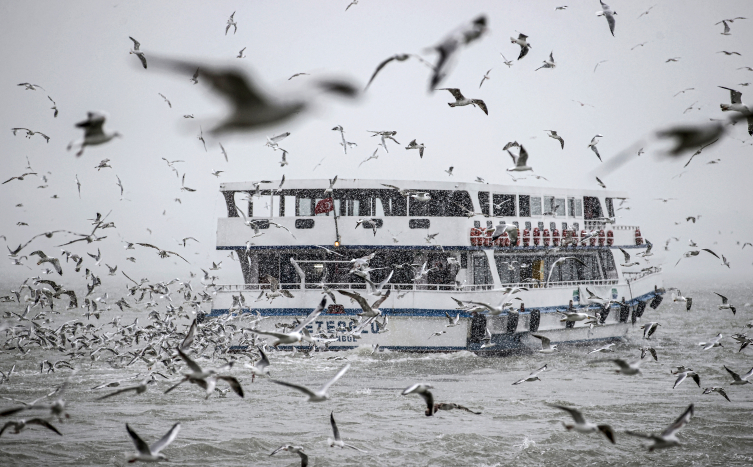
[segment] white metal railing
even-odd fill
[[[623,275],[627,281],[633,282],[637,280],[656,273],[660,273],[662,270],[662,268],[658,266],[653,266],[650,270],[634,272],[623,272]]]
[[[613,230],[635,230],[639,228],[638,226],[617,225],[616,225],[614,225],[612,226]]]

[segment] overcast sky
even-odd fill
[[[215,248],[216,217],[227,215],[218,188],[220,182],[288,178],[380,178],[446,180],[445,168],[455,166],[453,181],[472,181],[478,175],[493,183],[513,183],[505,171],[512,163],[501,147],[511,139],[523,143],[530,155],[529,164],[549,181],[528,179],[517,184],[593,189],[600,162],[587,146],[594,134],[604,135],[598,147],[605,160],[665,127],[680,123],[700,123],[723,116],[718,104],[729,102],[728,86],[743,92],[743,101],[753,102],[753,72],[737,68],[753,65],[753,12],[750,1],[610,1],[618,20],[613,38],[596,0],[578,2],[559,12],[552,1],[361,1],[346,12],[347,1],[170,2],[35,2],[0,2],[0,36],[2,40],[0,77],[2,181],[24,172],[27,156],[38,175],[0,185],[0,231],[12,248],[41,232],[57,229],[88,232],[95,212],[108,213],[118,228],[106,230],[107,240],[91,245],[76,244],[75,253],[103,251],[100,273],[107,282],[105,263],[118,266],[132,277],[181,278],[223,259],[222,282],[241,282],[240,267]],[[738,124],[723,141],[707,149],[683,170],[690,153],[677,161],[662,156],[667,144],[647,141],[644,154],[603,179],[609,188],[629,192],[631,209],[619,211],[621,224],[639,225],[664,259],[667,284],[676,278],[747,280],[753,278],[753,247],[741,251],[742,242],[753,241],[751,169],[753,146],[743,124]],[[190,84],[190,77],[141,67],[128,36],[139,40],[148,60],[150,53],[245,69],[266,92],[282,97],[315,96],[313,108],[295,119],[263,131],[212,138],[207,133],[227,109],[205,83]],[[387,65],[361,99],[350,101],[313,94],[308,86],[317,77],[340,77],[363,87],[379,62],[396,53],[418,53],[434,61],[430,47],[481,13],[488,16],[489,33],[460,52],[456,65],[441,86],[460,88],[467,97],[484,99],[490,115],[472,107],[449,108],[451,97],[447,91],[427,92],[429,69],[414,60]],[[79,159],[65,147],[83,134],[73,126],[92,109],[109,113],[106,128],[124,135],[104,146],[88,147]],[[153,250],[124,251],[121,240],[150,243],[182,253],[192,264],[158,259]],[[394,130],[401,145],[358,167],[377,147],[367,130]],[[729,270],[707,254],[675,264],[691,239],[726,256],[733,266]],[[43,270],[30,261],[32,270],[4,263],[0,275],[9,286]],[[292,132],[281,146],[289,151],[287,167],[279,167],[280,153],[264,147],[265,135]],[[38,239],[24,253],[41,248],[52,256],[60,253],[54,246],[75,237],[57,234],[53,239]],[[531,52],[518,62],[519,46],[509,43],[520,31],[530,36]],[[357,146],[344,155],[333,127],[339,123]],[[180,192],[181,182],[161,158],[185,160],[175,165],[195,192]],[[12,127],[26,127],[49,134],[51,141],[12,135]],[[424,158],[402,148],[413,138],[426,145]],[[731,23],[731,35],[723,36],[720,20],[739,16],[752,17]],[[234,10],[239,31],[225,35],[226,20]],[[556,129],[565,140],[564,151],[543,130]],[[195,236],[201,243],[179,248],[174,239]],[[557,67],[536,71],[552,50]],[[46,89],[29,92],[15,85],[27,81]],[[113,168],[97,171],[94,167],[107,157]],[[662,247],[669,236],[680,237],[666,253]],[[48,95],[56,101],[60,114],[54,119]],[[208,152],[196,138],[202,124]],[[121,202],[116,173],[126,186]],[[479,90],[479,81],[490,68],[490,79]],[[226,148],[230,161],[225,163],[218,142]],[[695,214],[702,216],[695,225],[684,220]],[[500,52],[515,63],[505,67]],[[78,198],[75,175],[83,184]],[[723,50],[739,52],[741,56],[716,53]],[[678,198],[666,204],[653,198]],[[171,109],[158,93],[164,94],[173,104]],[[61,282],[77,284],[70,274]],[[244,46],[246,59],[235,58]],[[295,72],[310,74],[288,80]],[[218,180],[210,171],[224,170]]]

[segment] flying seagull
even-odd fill
[[[600,0],[601,5],[602,7],[602,11],[596,12],[596,16],[604,16],[607,20],[611,33],[614,37],[615,20],[614,16],[618,13],[614,11],[606,4]]]
[[[90,146],[104,144],[116,137],[123,136],[117,132],[104,132],[103,127],[106,120],[106,114],[97,112],[87,112],[87,119],[76,124],[75,127],[84,129],[84,135],[83,139],[69,143],[67,150],[71,150],[75,145],[81,148],[76,154],[77,157],[82,155],[85,147]]]
[[[575,424],[568,424],[563,421],[563,426],[569,431],[574,430],[580,433],[593,433],[598,431],[604,434],[609,441],[613,444],[615,444],[615,434],[613,429],[609,425],[603,424],[595,424],[586,420],[582,413],[576,409],[559,405],[546,403],[551,407],[566,411],[570,414]]]
[[[598,138],[602,137],[604,136],[600,134],[596,134],[592,139],[588,146],[592,149],[592,151],[596,154],[600,161],[602,161],[601,157],[596,147],[599,141]]]
[[[434,70],[434,66],[420,56],[415,54],[399,53],[401,54],[396,54],[384,60],[377,66],[365,88],[367,90],[379,72],[388,64],[393,61],[397,61],[402,62],[407,60],[411,58],[415,58],[428,67],[432,70]]]
[[[520,33],[517,39],[511,37],[510,39],[512,44],[518,44],[521,48],[519,56],[517,60],[521,59],[528,54],[530,48],[532,48],[531,44],[527,40],[527,35]]]
[[[142,64],[144,69],[147,69],[147,61],[145,56],[143,52],[140,51],[140,44],[137,40],[132,37],[128,36],[132,40],[134,44],[133,49],[128,53],[133,54],[135,54],[140,60]]]
[[[346,364],[334,377],[322,386],[319,390],[315,391],[303,386],[272,379],[272,382],[298,390],[308,396],[307,402],[321,402],[329,399],[329,396],[327,392],[330,386],[343,376],[348,370],[350,368],[350,364]]]
[[[548,135],[549,137],[559,141],[561,144],[561,149],[564,149],[564,139],[556,133],[558,132],[554,130],[543,130],[549,133]]]
[[[668,427],[660,434],[655,434],[645,435],[645,434],[633,431],[626,431],[625,433],[629,435],[644,438],[653,441],[653,444],[649,446],[650,453],[656,449],[660,449],[679,446],[680,442],[676,436],[677,432],[685,426],[690,420],[693,415],[694,404],[691,404],[678,418],[673,424]]]
[[[126,428],[128,433],[137,449],[138,452],[129,456],[128,463],[139,461],[150,462],[155,462],[167,459],[166,455],[159,453],[176,439],[181,427],[180,423],[176,423],[162,438],[150,446],[137,435],[126,422]]]
[[[420,159],[421,157],[422,159],[425,147],[424,143],[418,144],[416,141],[416,139],[413,139],[405,148],[406,150],[413,149],[418,149],[419,151]]]
[[[447,75],[449,66],[460,47],[468,44],[480,38],[487,30],[487,19],[485,15],[480,15],[469,24],[463,25],[449,35],[439,44],[432,48],[438,53],[437,61],[434,67],[434,72],[430,81],[429,92],[433,91]]]
[[[556,64],[553,58],[553,52],[550,52],[550,55],[548,60],[543,60],[543,65],[536,69],[535,71],[537,71],[542,68],[555,68]]]

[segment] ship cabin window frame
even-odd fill
[[[480,208],[480,212],[485,215],[489,215],[490,213],[491,201],[490,203],[491,197],[490,192],[484,191],[479,191],[477,194],[478,199]]]
[[[552,273],[550,283],[567,282],[579,282],[598,281],[608,279],[617,279],[617,273],[611,252],[605,249],[598,251],[583,251],[563,253],[558,255],[544,254],[532,252],[499,253],[494,255],[495,264],[502,285],[518,284],[527,283],[529,278],[545,282],[552,266],[557,260],[565,256],[574,256],[584,262],[586,266],[576,261],[566,261],[558,264]],[[522,268],[520,264],[528,264],[527,268]]]
[[[601,203],[598,197],[584,196],[583,199],[583,210],[584,220],[591,220],[604,217],[602,208]]]
[[[470,276],[473,280],[473,285],[493,285],[493,278],[488,260],[485,254],[481,253],[482,254],[472,254],[470,263],[472,267],[471,276]]]
[[[529,199],[530,217],[538,217],[542,216],[543,212],[542,207],[542,196],[530,196]]]
[[[518,195],[518,217],[531,217],[531,195]]]
[[[606,197],[605,200],[606,212],[607,210],[608,217],[615,217],[615,212],[614,207],[613,198],[609,197]]]

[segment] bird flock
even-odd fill
[[[200,387],[204,398],[223,397],[230,391],[244,398],[244,378],[250,375],[251,384],[258,377],[304,394],[310,403],[330,400],[329,389],[352,368],[349,362],[318,389],[271,378],[269,353],[279,346],[307,342],[325,346],[328,337],[310,335],[305,327],[324,311],[326,298],[308,316],[291,327],[278,323],[278,331],[262,331],[255,326],[263,317],[241,313],[246,299],[240,292],[229,315],[202,324],[192,316],[212,301],[216,278],[203,268],[200,286],[176,279],[168,281],[134,280],[121,269],[121,273],[129,282],[126,295],[115,300],[101,290],[102,282],[95,267],[105,264],[109,275],[117,275],[119,265],[110,266],[100,253],[72,249],[93,246],[111,236],[107,231],[117,227],[98,212],[93,219],[73,219],[84,233],[63,229],[40,233],[8,250],[11,265],[29,267],[24,261],[49,267],[41,273],[83,279],[87,295],[48,278],[30,277],[0,300],[18,306],[18,312],[8,310],[0,323],[1,353],[38,356],[40,373],[84,372],[84,362],[105,361],[116,368],[145,367],[148,373],[137,381],[110,381],[91,389],[95,393],[117,387],[108,394],[92,396],[92,401],[121,397],[138,397],[161,383],[169,386],[164,393],[183,389],[183,382]],[[313,107],[309,95],[280,99],[257,86],[251,72],[177,59],[146,49],[132,36],[126,37],[133,43],[128,55],[136,55],[139,73],[166,72],[196,84],[203,83],[229,105],[230,112],[210,129],[207,137],[218,138],[229,133],[263,131],[284,124]],[[305,80],[312,90],[352,100],[367,92],[388,65],[411,61],[426,67],[429,92],[447,90],[453,98],[448,107],[477,107],[486,114],[497,109],[481,99],[465,97],[460,88],[439,86],[448,79],[461,51],[487,36],[491,26],[486,15],[479,15],[446,35],[428,49],[437,56],[433,61],[413,52],[395,54],[379,62],[364,87],[340,78],[324,78],[301,72],[287,78]],[[720,103],[720,110],[731,116],[708,123],[670,127],[653,133],[656,138],[676,140],[668,154],[676,157],[695,150],[685,166],[706,148],[733,131],[734,124],[746,121],[748,134],[753,136],[753,110],[742,101],[743,93],[733,88],[718,86],[729,93],[729,102]],[[34,425],[64,437],[64,424],[69,415],[64,396],[71,386],[67,377],[57,388],[33,402],[14,401],[0,410],[0,433],[19,434]],[[104,145],[127,136],[105,129],[108,113],[91,110],[74,128],[84,131],[83,137],[68,144],[67,149],[82,158],[85,148]],[[125,430],[137,450],[127,458],[129,462],[168,460],[163,452],[179,435],[181,424],[176,422],[163,437],[149,446],[126,422]],[[662,433],[649,435],[629,430],[623,433],[652,441],[649,450],[679,446],[678,431],[690,422],[695,410],[692,403]],[[574,423],[562,423],[567,431],[603,434],[609,442],[616,443],[618,432],[609,425],[589,422],[578,408],[550,403],[551,408],[568,413]],[[388,318],[378,310],[392,290],[382,291],[389,278],[378,284],[369,281],[370,294],[379,296],[372,304],[354,291],[336,291],[358,302],[364,319],[384,318],[380,326],[387,328]],[[416,382],[399,393],[405,396],[418,395],[426,402],[425,416],[455,409],[477,415],[481,413],[453,402],[435,403],[432,384]],[[648,343],[638,359],[595,359],[592,363],[613,362],[623,376],[640,375],[640,363],[648,354],[658,361],[658,351]],[[514,172],[534,172],[526,149],[515,141],[504,148],[514,163],[506,170],[515,182]],[[360,166],[399,146],[396,130],[366,130],[379,142],[371,155]],[[144,307],[147,325],[121,323],[119,316],[104,324],[100,319],[111,314],[114,309]],[[122,241],[124,250],[155,251],[160,259],[176,258],[191,264],[181,253],[151,243]],[[38,249],[25,255],[19,254],[38,238],[63,238],[59,257]],[[509,41],[521,48],[514,62],[499,52],[508,69],[533,53],[529,36],[521,32]],[[289,152],[280,146],[292,132],[267,136],[265,146],[281,153],[280,167],[289,165]],[[617,12],[601,0],[597,17],[605,17],[610,36],[620,33]],[[186,172],[177,165],[186,161],[162,159],[181,182],[179,191],[188,195],[198,190],[186,185]],[[365,451],[342,440],[333,412],[329,413],[332,435],[327,446]],[[304,447],[286,444],[272,451],[271,456],[284,452],[298,455],[304,467],[310,461]],[[673,390],[689,377],[701,388],[701,376],[689,367],[678,367]],[[27,159],[26,169],[2,182],[13,187],[38,174]],[[479,302],[470,303],[492,315],[506,311],[512,291],[507,291],[499,307]],[[704,251],[731,267],[725,256],[706,248],[686,251],[680,259],[690,261]],[[748,385],[753,369],[743,374],[724,366],[734,386]],[[344,127],[338,124],[331,129],[340,133],[336,141],[345,154],[358,144],[347,140]],[[226,21],[223,35],[235,35],[244,21],[233,12]],[[553,49],[533,71],[558,72]],[[512,385],[541,381],[548,368],[546,363]],[[546,335],[532,334],[541,344],[540,354],[554,354],[558,349]],[[41,131],[13,126],[12,135],[37,136],[49,143],[52,138]],[[14,367],[0,373],[0,384],[11,387],[21,376]],[[709,353],[724,346],[721,332],[698,346]],[[290,293],[269,277],[270,289],[262,295],[269,300]],[[603,161],[597,145],[604,136],[597,133],[590,142],[577,143]],[[587,314],[569,310],[561,313],[563,322],[594,319]],[[423,161],[427,145],[414,137],[403,150],[416,150]],[[672,302],[682,302],[689,313],[694,300],[673,288]],[[651,322],[642,326],[646,343],[659,331],[661,323]],[[723,37],[732,35],[731,25],[747,18],[737,17],[721,20]],[[420,201],[431,199],[428,193],[388,186]],[[731,336],[741,352],[753,341],[742,332]],[[719,309],[736,313],[738,306],[719,293]],[[53,325],[54,314],[69,317],[82,310],[86,312],[60,325]],[[730,401],[724,387],[704,387],[702,394],[716,393]],[[118,168],[106,157],[93,167],[99,171]],[[543,130],[565,150],[564,137],[555,130]],[[24,82],[17,85],[24,91],[46,91],[41,85]],[[250,346],[246,354],[231,354],[230,347],[236,343]],[[618,153],[605,170],[613,170],[628,158]],[[171,110],[176,99],[169,93],[156,93]],[[177,240],[173,250],[198,240],[190,236]],[[480,80],[479,89],[494,78],[490,67]],[[368,273],[368,259],[354,265],[357,272]],[[431,270],[425,262],[414,273],[418,279]],[[611,344],[592,350],[588,354],[614,352]],[[60,114],[57,102],[48,95],[54,119]],[[219,140],[215,149],[228,161],[230,156]],[[209,151],[201,125],[196,139]],[[624,249],[625,267],[638,265]],[[260,235],[258,227],[239,210],[247,225]],[[118,189],[122,200],[126,188],[116,174]],[[458,325],[459,316],[448,315],[449,327]],[[77,174],[74,181],[80,198],[83,187]],[[739,51],[720,50],[726,56],[742,56]],[[496,231],[510,233],[510,226],[502,224]],[[322,290],[334,301],[336,296],[322,284]],[[188,329],[181,328],[180,319],[192,322]],[[221,261],[206,269],[213,271],[221,269]],[[358,6],[358,0],[351,1],[344,10]],[[669,64],[681,61],[682,57],[667,58]],[[566,15],[567,5],[554,9]],[[595,181],[604,189],[606,184],[597,176]],[[246,58],[243,47],[235,58]],[[211,174],[219,178],[224,171],[214,170]],[[453,177],[454,165],[444,172]],[[325,193],[336,185],[336,175]],[[674,96],[696,89],[687,87]],[[649,15],[653,5],[638,16]],[[195,114],[185,113],[184,119],[193,119]],[[640,141],[639,157],[646,142]],[[59,300],[68,300],[62,310]],[[136,263],[134,255],[124,259]],[[674,198],[660,198],[665,204]],[[357,226],[371,219],[360,219]]]

